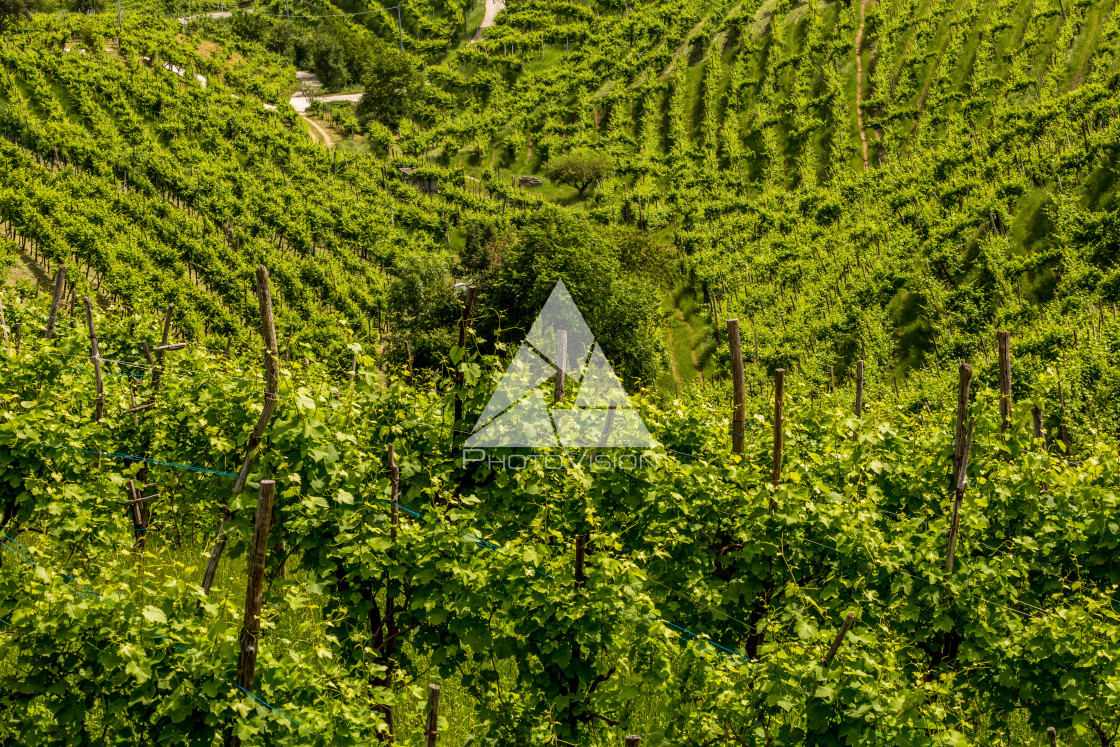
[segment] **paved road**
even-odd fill
[[[195,18],[228,18],[232,17],[232,11],[216,11],[192,16],[182,17],[178,19],[181,24],[185,25]],[[249,8],[246,12],[253,12]]]
[[[356,102],[360,100],[363,94],[361,93],[352,93],[350,94],[338,94],[317,96],[316,100],[324,102],[337,101],[343,101]],[[291,98],[289,103],[298,113],[303,114],[311,105],[311,100],[300,95],[296,95]]]

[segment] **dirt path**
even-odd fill
[[[308,96],[297,93],[290,98],[289,103],[305,120],[313,131],[321,140],[326,147],[333,147],[333,143],[329,135],[318,123],[307,117],[305,113],[311,104],[311,100]],[[304,88],[320,88],[322,84],[314,73],[307,71],[296,71],[297,79]],[[345,101],[356,102],[361,99],[363,93],[350,93],[319,96],[315,97],[318,101]]]
[[[327,147],[333,147],[333,143],[330,138],[327,132],[320,127],[320,125],[313,120],[303,115],[304,119],[311,128],[317,133],[318,137],[322,139],[323,144]]]
[[[865,24],[865,6],[868,0],[861,0],[859,7],[859,26],[856,37],[855,45],[857,69],[856,104],[856,112],[861,146],[864,172],[869,169],[869,151],[867,138],[864,127],[864,122],[862,110],[863,85],[862,47]]]
[[[678,387],[704,380],[704,362],[701,349],[707,341],[707,328],[698,304],[687,281],[679,277],[675,282],[666,286],[662,304],[663,310],[669,312],[665,332],[671,367],[672,378]]]
[[[483,20],[471,40],[471,44],[483,39],[483,29],[493,26],[497,15],[505,6],[504,0],[486,0],[485,14]]]

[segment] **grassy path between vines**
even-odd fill
[[[695,298],[691,286],[684,277],[677,277],[665,286],[665,292],[662,298],[662,309],[668,313],[665,334],[666,346],[669,352],[671,371],[662,379],[662,385],[667,391],[675,385],[684,388],[699,380],[710,380],[715,371],[710,359],[714,346],[701,303]]]

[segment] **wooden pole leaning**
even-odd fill
[[[275,482],[271,480],[261,480],[254,522],[254,529],[248,561],[245,609],[242,628],[239,635],[240,648],[237,675],[237,686],[247,693],[252,693],[255,685],[255,671],[260,633],[260,622],[264,589],[264,575],[266,563],[268,539],[275,493]],[[235,747],[241,744],[240,739],[233,735],[231,727],[226,736],[226,744]]]
[[[438,720],[440,689],[440,685],[430,684],[428,689],[429,697],[429,702],[425,734],[425,747],[436,747],[438,735]]]
[[[67,269],[66,265],[60,265],[57,269],[52,299],[51,308],[46,329],[44,335],[46,340],[53,340],[54,331],[58,308],[61,300],[65,283],[65,278]]]
[[[91,348],[91,358],[94,368],[96,392],[94,421],[99,422],[103,414],[104,406],[104,394],[103,381],[97,336],[93,319],[91,300],[87,295],[83,300]]]
[[[775,370],[775,393],[773,423],[773,451],[771,483],[776,486],[780,484],[781,476],[783,440],[784,406],[784,381],[785,369],[779,368]]]
[[[269,274],[266,266],[262,265],[256,269],[256,287],[262,323],[266,383],[265,400],[261,414],[247,442],[245,458],[232,490],[235,495],[242,491],[255,459],[256,452],[262,440],[269,421],[277,405],[279,378],[279,356],[270,291]],[[218,538],[212,548],[202,582],[204,593],[208,594],[228,536],[225,531],[226,523],[233,516],[227,514],[219,530]]]
[[[855,617],[855,613],[849,613],[846,617],[826,654],[821,660],[822,668],[827,669],[838,652],[844,638],[850,629]],[[809,697],[812,697],[820,683],[819,681],[815,683]]]
[[[743,454],[745,447],[745,378],[741,344],[739,323],[738,319],[727,319],[727,331],[733,383],[733,401],[731,430],[732,452],[738,454]]]
[[[556,330],[557,356],[560,365],[554,381],[554,387],[553,400],[554,404],[562,403],[565,395],[566,379],[566,374],[568,358],[567,351],[567,330]]]
[[[974,427],[974,418],[968,417],[968,401],[972,367],[961,361],[959,371],[958,405],[954,457],[954,499],[946,555],[946,573],[953,574],[955,554],[959,530],[960,512],[967,484],[967,473]],[[968,418],[967,431],[964,422]]]
[[[158,391],[161,386],[164,367],[164,354],[169,345],[168,343],[172,318],[174,307],[174,303],[169,303],[165,315],[162,332],[161,343],[155,349],[156,354],[155,358],[156,368],[153,369],[152,376],[152,382],[153,392]]]
[[[1001,432],[1005,432],[1011,427],[1012,403],[1012,389],[1010,361],[1010,332],[997,330],[999,374]]]
[[[862,419],[864,396],[864,361],[861,359],[857,361],[856,370],[856,385],[855,404],[854,408],[855,414],[858,419]]]
[[[0,343],[3,343],[6,352],[10,352],[10,347],[8,335],[8,329],[5,316],[2,297],[0,297]]]
[[[466,296],[462,315],[459,326],[458,347],[460,351],[465,351],[466,341],[466,334],[470,319],[477,289],[473,284],[466,288]],[[455,400],[454,422],[458,424],[462,419],[463,407],[461,392],[464,382],[463,372],[459,370],[456,376],[457,390]]]

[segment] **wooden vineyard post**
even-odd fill
[[[1057,381],[1058,387],[1059,403],[1060,409],[1059,413],[1060,423],[1060,431],[1061,439],[1065,446],[1065,454],[1068,459],[1070,452],[1070,439],[1066,422],[1064,403],[1064,396],[1060,380]]]
[[[1040,408],[1036,406],[1032,408],[1033,436],[1034,440],[1041,441],[1042,450],[1046,449],[1045,438],[1042,427],[1042,416]]]
[[[1001,432],[1006,432],[1011,426],[1012,402],[1010,356],[1010,332],[997,330],[999,374]]]
[[[440,691],[440,685],[430,684],[428,691],[428,701],[429,705],[428,710],[426,729],[424,733],[425,739],[425,747],[436,747],[438,735],[438,718]]]
[[[743,454],[745,447],[745,390],[744,367],[742,355],[739,324],[738,319],[727,319],[727,331],[733,382],[732,443],[732,452],[738,454]]]
[[[784,380],[785,370],[779,367],[775,372],[775,392],[773,426],[773,454],[771,483],[776,486],[780,484],[781,474],[783,442],[784,400]]]
[[[961,361],[959,371],[959,380],[957,418],[954,451],[954,468],[953,472],[954,498],[946,558],[946,573],[953,574],[956,547],[959,530],[959,515],[967,483],[967,472],[974,426],[974,419],[968,417],[968,399],[972,367]],[[967,432],[965,428],[964,418],[968,418]]]
[[[464,357],[459,360],[461,364],[465,358],[466,332],[469,323],[476,292],[476,286],[472,285],[467,287],[464,308],[459,327],[458,346]],[[461,421],[463,406],[461,390],[464,383],[464,376],[462,370],[458,370],[456,379],[458,390],[455,397],[455,406],[454,421],[456,425]]]
[[[353,387],[357,370],[358,364],[358,360],[356,354],[352,357],[352,364],[349,375],[349,382],[352,388]]]
[[[843,623],[826,655],[820,662],[826,667],[830,664],[838,651],[843,640],[850,628],[854,620],[854,613],[849,613]]]
[[[381,653],[380,662],[385,668],[385,673],[378,684],[383,687],[391,689],[393,678],[393,659],[398,633],[396,623],[396,612],[395,599],[387,595],[385,602],[385,634],[380,643]],[[396,461],[394,445],[391,441],[387,446],[388,463],[390,470],[391,494],[390,506],[391,510],[390,547],[388,554],[390,563],[395,562],[396,556],[395,548],[399,522],[399,466]],[[390,704],[377,707],[384,713],[389,732],[389,741],[393,742],[395,737],[393,708]],[[375,638],[381,634],[377,629],[374,633]]]
[[[855,414],[858,419],[862,419],[863,409],[864,387],[864,361],[861,359],[857,361],[856,372],[856,377]],[[858,440],[858,433],[852,432],[852,441]]]
[[[388,460],[390,468],[391,488],[391,538],[395,540],[397,532],[397,527],[399,523],[399,488],[400,478],[399,467],[396,461],[395,456],[394,443],[388,443]]]
[[[86,316],[91,348],[91,358],[94,368],[96,393],[94,422],[99,422],[103,414],[104,404],[104,393],[101,366],[101,361],[99,354],[98,341],[94,324],[90,297],[82,297]]]
[[[965,435],[966,420],[968,416],[968,402],[971,378],[973,371],[972,367],[966,363],[961,362],[959,368],[958,398],[955,425],[953,475],[954,485],[958,469],[961,445]]]
[[[157,366],[153,371],[152,375],[153,379],[152,383],[153,391],[158,391],[161,386],[161,382],[164,366],[164,354],[168,346],[171,322],[174,307],[174,303],[169,303],[165,316],[160,345],[156,347],[156,360]]]
[[[53,339],[58,307],[61,300],[65,281],[66,265],[60,265],[57,270],[55,280],[55,284],[53,292],[51,308],[45,333],[45,339],[49,340]]]
[[[754,354],[754,364],[758,365],[760,360],[759,353],[757,330],[753,330]]]
[[[13,328],[15,347],[15,352],[18,354],[20,351],[21,335],[22,323],[16,323]]]
[[[410,388],[415,386],[412,352],[410,342],[406,340],[405,343],[408,365],[408,380]]]
[[[721,344],[719,329],[719,324],[718,307],[714,295],[709,295],[709,303],[713,321],[713,330],[717,349]]]
[[[1056,734],[1055,728],[1051,726],[1052,727],[1048,727],[1046,731],[1050,747],[1057,747]]]
[[[563,401],[565,393],[566,379],[566,370],[568,361],[567,348],[567,331],[558,329],[556,332],[557,354],[557,361],[559,361],[559,369],[555,378],[554,389],[554,405]]]
[[[4,344],[6,352],[10,352],[10,348],[8,334],[8,330],[5,317],[2,297],[0,297],[0,341]]]
[[[260,416],[247,442],[245,458],[232,490],[233,495],[243,490],[254,460],[256,451],[260,444],[269,421],[278,401],[279,355],[272,308],[268,270],[263,264],[256,269],[256,281],[259,306],[262,322],[262,337],[264,341],[266,385],[264,405]],[[205,572],[202,585],[204,593],[208,594],[228,536],[225,531],[228,515],[220,526],[218,536],[212,548]]]
[[[854,620],[854,613],[848,613],[832,643],[829,650],[821,660],[822,667],[826,669],[831,663],[838,651],[844,638],[849,630]],[[815,682],[810,697],[814,694],[820,682]]]
[[[640,743],[640,737],[637,735],[629,735],[625,737],[625,747],[637,747]]]
[[[249,693],[254,689],[256,664],[260,631],[260,616],[263,602],[264,580],[268,538],[275,492],[275,482],[271,480],[262,480],[255,514],[253,535],[248,559],[246,597],[243,626],[239,635],[240,653],[238,662],[237,685]],[[233,744],[239,743],[234,739]]]
[[[264,408],[248,442],[246,456],[234,487],[235,494],[241,491],[252,465],[255,452],[259,445],[270,418],[278,403],[279,356],[270,291],[269,273],[265,265],[257,267],[256,275],[259,306],[262,322],[262,334],[265,350],[266,387]]]
[[[129,500],[125,502],[129,507],[131,513],[134,526],[134,533],[136,537],[137,546],[143,551],[145,543],[146,526],[142,505],[145,501],[152,500],[155,496],[145,498],[140,496],[140,491],[138,491],[134,480],[129,480],[128,490]]]
[[[829,369],[830,383],[830,393],[833,394],[835,393],[835,380],[834,367],[830,365]]]

